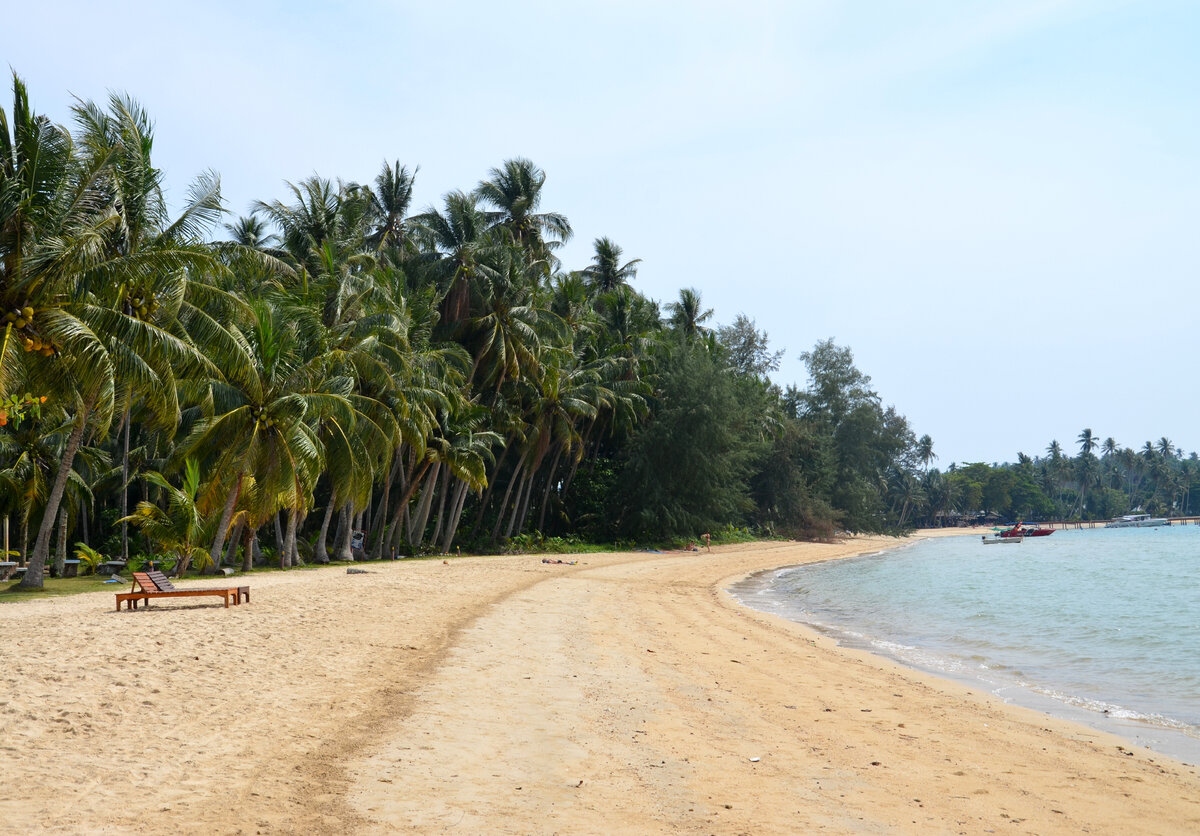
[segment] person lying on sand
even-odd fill
[[[555,559],[543,558],[541,563],[550,564],[575,565],[579,561],[564,561],[560,559]]]

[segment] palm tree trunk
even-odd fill
[[[81,409],[67,442],[52,489],[47,500],[34,549],[25,574],[20,583],[21,588],[41,589],[44,585],[45,564],[49,556],[50,538],[76,453],[80,445],[90,412],[95,402],[94,396]]]
[[[465,502],[468,490],[468,482],[460,481],[457,486],[455,500],[452,504],[452,512],[446,528],[445,535],[441,550],[443,554],[448,554],[453,541]]]
[[[297,507],[292,507],[288,513],[288,520],[285,534],[279,552],[280,568],[287,568],[292,565],[292,554],[295,546],[296,530],[299,515]]]
[[[234,486],[229,493],[216,533],[214,542],[210,552],[210,560],[214,568],[218,565],[235,507],[239,497],[244,477],[244,471],[240,471],[237,475]]]
[[[495,524],[491,533],[491,541],[494,542],[498,539],[500,529],[503,524],[505,513],[513,486],[517,483],[520,477],[528,452],[527,450],[522,455],[518,461],[516,466],[507,486],[502,500],[500,506]]]
[[[530,473],[529,483],[525,495],[517,529],[518,535],[525,531],[528,516],[531,505],[531,499],[534,492],[534,485],[537,475],[537,470]]]
[[[594,418],[585,432],[580,444],[579,456],[573,460],[571,469],[565,481],[560,496],[565,497],[574,479],[580,463],[583,460],[589,437],[596,423]]]
[[[274,529],[276,550],[281,559],[286,547],[284,532],[280,520],[282,509],[272,515]],[[280,568],[285,568],[282,563]]]
[[[375,545],[371,557],[375,560],[382,560],[385,546],[384,541],[389,508],[390,489],[399,472],[400,466],[400,459],[398,455],[394,459],[391,470],[384,484],[382,496],[375,515],[375,526],[371,536]]]
[[[437,478],[441,468],[441,461],[434,462],[425,480],[425,487],[409,532],[409,545],[416,549],[422,543],[434,494],[436,493]]]
[[[348,502],[343,507],[339,516],[338,538],[335,547],[335,559],[341,561],[354,562],[354,556],[350,547],[352,535],[352,520],[353,512],[352,503]]]
[[[436,523],[433,532],[430,537],[430,544],[435,545],[439,541],[443,527],[446,521],[445,518],[447,501],[447,497],[450,492],[450,469],[447,465],[442,474],[441,487],[439,491],[438,508],[436,515]]]
[[[62,504],[59,509],[58,532],[58,539],[55,562],[55,574],[60,577],[64,575],[67,550],[67,504]]]
[[[314,562],[321,564],[328,564],[330,560],[326,545],[327,534],[335,504],[333,495],[331,495],[327,505],[314,552]]]
[[[230,535],[227,549],[224,558],[224,563],[232,565],[236,555],[236,550],[240,541],[241,534],[244,527],[244,522],[239,520]]]
[[[21,564],[26,565],[29,559],[28,546],[29,518],[27,514],[22,514],[18,531],[19,557]]]
[[[490,479],[488,481],[488,486],[480,502],[479,512],[469,537],[474,538],[482,525],[494,486],[501,473],[505,460],[513,446],[507,443],[503,450]]]
[[[299,554],[298,547],[299,534],[303,527],[307,518],[308,508],[301,507],[297,509],[298,516],[295,534],[292,536],[290,544],[291,566],[300,566],[304,565],[304,561]]]
[[[547,509],[549,502],[551,491],[555,483],[554,477],[557,471],[563,450],[565,446],[560,446],[557,451],[552,463],[547,480],[546,490],[543,495],[542,504],[539,515],[537,530],[544,533],[545,518]]]
[[[127,562],[129,557],[128,538],[128,523],[123,520],[129,515],[128,508],[129,466],[131,403],[126,409],[123,419],[124,430],[123,439],[122,478],[121,501],[121,546],[122,550],[121,559]]]
[[[390,545],[393,550],[400,545],[403,528],[400,521],[407,518],[408,504],[428,469],[432,466],[433,462],[426,459],[409,480],[402,497],[397,506],[393,523],[393,532]],[[409,528],[413,528],[410,523]]]
[[[527,468],[522,483],[518,487],[517,494],[513,502],[513,508],[504,537],[509,540],[513,536],[515,525],[522,508],[524,498],[532,483],[532,479],[533,475],[532,468]]]
[[[253,567],[254,555],[254,548],[256,537],[257,529],[249,525],[245,525],[243,555],[242,571],[247,572],[251,571]]]
[[[335,559],[341,559],[338,555],[342,540],[348,526],[348,503],[344,503],[338,510],[337,525],[333,539]]]

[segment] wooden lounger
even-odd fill
[[[249,602],[249,586],[221,588],[202,588],[178,589],[161,571],[133,572],[134,587],[129,593],[116,593],[116,607],[119,612],[123,601],[129,610],[136,609],[138,601],[145,601],[148,607],[151,598],[197,596],[215,596],[222,597],[226,608],[229,607],[231,599],[236,606],[243,598]]]

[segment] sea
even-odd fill
[[[866,649],[917,669],[958,680],[1010,702],[1094,727],[1191,764],[1200,763],[1200,525],[1150,528],[1062,530],[1014,545],[983,545],[979,535],[930,539],[869,555],[759,573],[734,585],[729,591],[745,605],[809,625],[848,646]]]

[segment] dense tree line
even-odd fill
[[[917,496],[920,524],[945,525],[960,517],[976,518],[989,514],[1008,520],[1105,520],[1130,513],[1143,512],[1161,516],[1190,516],[1200,514],[1200,503],[1193,499],[1193,488],[1200,487],[1200,459],[1194,451],[1187,455],[1166,437],[1146,442],[1139,448],[1123,447],[1111,436],[1102,441],[1087,427],[1078,436],[1078,453],[1071,457],[1057,440],[1051,441],[1043,456],[1031,457],[1021,452],[1016,463],[951,465],[945,473],[930,468],[921,477]]]
[[[527,159],[507,160],[468,191],[451,191],[437,207],[412,207],[416,169],[386,162],[371,184],[311,177],[289,185],[287,199],[258,202],[247,217],[226,216],[216,174],[198,176],[177,216],[168,214],[149,116],[127,96],[75,105],[70,130],[35,112],[15,75],[13,108],[0,114],[0,510],[13,524],[13,549],[29,567],[22,584],[40,587],[49,560],[63,561],[72,546],[117,557],[171,553],[180,571],[271,559],[281,566],[467,548],[491,549],[525,536],[570,536],[599,542],[664,540],[737,526],[775,534],[821,536],[840,528],[867,531],[904,529],[916,518],[922,449],[902,416],[882,403],[846,348],[825,340],[804,356],[812,380],[805,389],[772,384],[780,357],[748,316],[718,328],[695,288],[662,307],[634,287],[641,264],[606,237],[595,238],[591,263],[569,270],[555,254],[574,232],[566,216],[543,208],[545,173]]]

